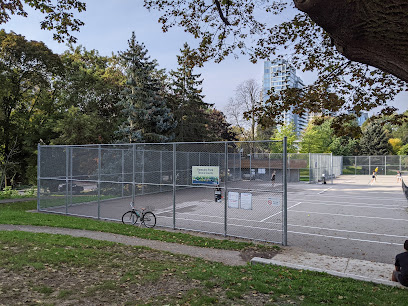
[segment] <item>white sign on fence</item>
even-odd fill
[[[241,209],[253,210],[252,209],[252,194],[250,193],[241,193],[241,198],[240,205]]]
[[[239,193],[237,192],[228,192],[228,207],[231,208],[239,208]]]
[[[268,205],[273,206],[280,206],[281,204],[280,199],[278,198],[274,198],[270,197],[269,199],[268,197]]]

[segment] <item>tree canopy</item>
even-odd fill
[[[272,57],[284,50],[293,65],[300,70],[317,72],[317,81],[301,90],[283,90],[278,98],[271,97],[264,114],[275,119],[282,111],[292,110],[299,115],[307,111],[318,112],[327,110],[338,113],[340,119],[350,119],[349,114],[382,107],[382,114],[392,114],[396,109],[386,105],[400,92],[407,89],[408,76],[399,72],[401,69],[407,71],[407,40],[408,33],[406,25],[407,0],[395,0],[384,2],[380,0],[371,1],[369,6],[364,0],[344,0],[334,1],[312,0],[278,1],[214,0],[214,2],[179,0],[175,6],[173,1],[159,0],[145,0],[145,6],[149,9],[157,9],[163,14],[159,19],[165,32],[174,27],[182,27],[199,41],[196,60],[203,62],[212,59],[218,62],[230,55],[248,54],[253,62]],[[273,17],[285,11],[293,15],[293,19],[276,24]],[[293,13],[293,3],[304,12]],[[361,41],[360,50],[356,49]],[[379,54],[383,61],[379,63]],[[394,50],[392,44],[398,45]]]
[[[76,42],[77,39],[72,35],[72,32],[79,31],[84,24],[81,20],[74,17],[75,10],[79,13],[86,10],[86,6],[85,2],[77,0],[59,0],[55,1],[55,4],[49,0],[0,0],[0,25],[9,21],[12,15],[18,15],[27,17],[28,15],[24,7],[26,5],[45,14],[45,19],[40,23],[41,29],[44,29],[54,31],[53,38],[59,42]]]

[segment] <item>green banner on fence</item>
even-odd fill
[[[217,185],[219,185],[219,166],[192,166],[192,184]]]

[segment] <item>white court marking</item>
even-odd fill
[[[350,240],[354,241],[365,242],[381,244],[393,245],[402,246],[402,244],[401,243],[383,242],[370,240],[353,238],[346,237],[332,236],[328,235],[316,234],[300,232],[288,231],[288,233],[304,235],[312,236],[316,236],[329,238],[346,240]]]
[[[261,220],[260,222],[263,222],[270,218],[282,213],[281,211],[279,212],[274,214],[268,217]],[[291,206],[286,209],[288,210],[302,203],[303,202],[298,202],[298,203]]]
[[[406,235],[400,236],[401,235],[382,234],[370,232],[354,231],[339,229],[326,228],[322,227],[308,226],[302,225],[288,224],[288,226],[297,227],[307,228],[323,230],[341,232],[354,233],[359,234],[363,234],[377,236],[383,236],[397,238],[406,238]]]
[[[304,204],[313,205],[320,205],[331,206],[350,207],[371,208],[385,209],[396,210],[405,210],[406,206],[397,205],[393,205],[379,206],[379,204],[341,204],[337,202],[333,201],[321,201],[317,203],[316,202],[318,201],[308,200],[304,200],[302,201],[306,203]],[[328,204],[330,203],[335,203],[333,204]]]
[[[322,191],[318,192],[318,194],[324,194],[322,193],[326,192],[331,189],[335,187],[333,186],[331,187],[330,187]]]
[[[402,198],[402,199],[385,198],[380,197],[376,197],[358,196],[350,196],[344,195],[322,194],[321,197],[332,197],[348,199],[359,199],[378,200],[383,200],[395,202],[405,202],[406,204],[406,200]],[[313,194],[307,194],[303,195],[299,195],[299,197],[315,197],[315,195]],[[395,195],[395,193],[392,194]]]
[[[381,217],[363,216],[350,215],[342,214],[324,213],[316,212],[304,211],[300,211],[292,210],[291,212],[301,213],[314,214],[326,215],[339,216],[349,217],[358,218],[377,219],[386,220],[401,221],[408,222],[408,220],[406,219],[387,218]]]

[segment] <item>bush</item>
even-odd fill
[[[11,186],[6,186],[3,191],[0,191],[0,199],[7,199],[15,197],[19,195],[18,191],[14,190],[13,190]]]

